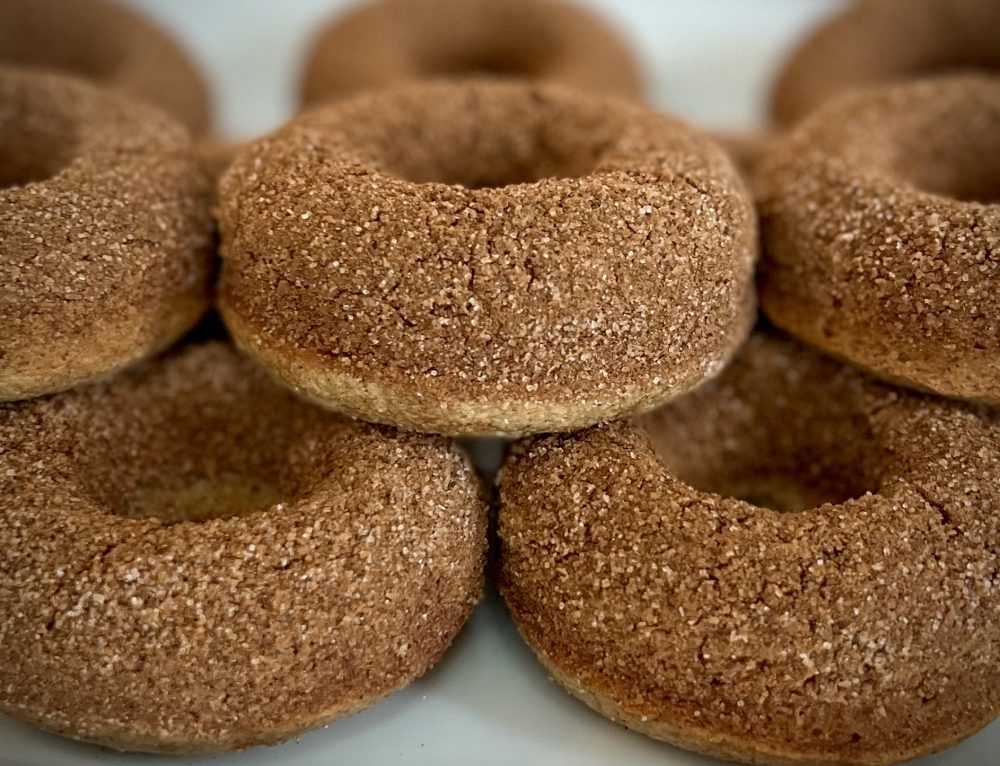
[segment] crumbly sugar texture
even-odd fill
[[[845,10],[817,28],[793,53],[777,78],[772,95],[771,112],[777,124],[787,126],[798,121],[829,99],[856,88],[895,81],[933,78],[944,74],[977,71],[1000,75],[1000,4],[993,0],[860,0],[846,6]]]
[[[335,18],[316,38],[303,76],[302,95],[305,104],[315,104],[407,81],[472,77],[491,77],[558,82],[574,88],[623,97],[638,98],[643,90],[640,69],[627,43],[613,28],[585,8],[559,0],[376,0]]]
[[[103,383],[28,402],[0,406],[0,529],[0,711],[61,734],[119,749],[172,753],[210,752],[275,742],[367,706],[422,674],[440,658],[481,596],[487,515],[474,473],[443,439],[398,433],[351,421],[308,405],[272,382],[263,371],[219,341],[192,346]]]
[[[122,3],[105,0],[4,0],[0,5],[0,64],[59,72],[91,80],[102,87],[113,89],[161,108],[196,134],[206,132],[210,123],[210,101],[206,85],[189,57],[166,32]]]
[[[890,764],[933,752],[977,731],[1000,713],[1000,447],[1000,422],[995,411],[884,386],[859,372],[773,335],[759,334],[718,378],[633,425],[622,423],[533,440],[515,449],[500,478],[500,589],[521,632],[558,681],[600,712],[641,732],[716,757],[768,764]]]
[[[822,108],[774,146],[759,164],[755,187],[760,209],[763,252],[759,282],[761,306],[772,322],[821,349],[870,370],[891,381],[953,397],[998,404],[1000,398],[1000,78],[971,75],[881,87],[844,96]]]
[[[750,195],[724,151],[704,135],[676,120],[626,102],[590,97],[555,86],[502,82],[415,84],[317,109],[242,150],[221,183],[220,221],[223,263],[219,308],[241,347],[299,391],[322,403],[373,421],[451,435],[565,430],[651,408],[714,374],[745,337],[753,321],[756,230]]]
[[[209,188],[184,129],[157,110],[75,79],[10,68],[0,68],[0,401],[25,398],[64,389],[88,379],[104,376],[169,345],[195,324],[211,304],[215,267]]]

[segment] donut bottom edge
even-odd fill
[[[265,344],[260,341],[261,334],[226,302],[224,291],[218,298],[217,308],[238,348],[268,370],[287,386],[314,403],[359,419],[410,430],[453,437],[522,437],[537,433],[572,431],[599,423],[641,415],[687,392],[721,372],[749,335],[757,319],[756,295],[751,286],[736,306],[724,341],[717,344],[714,354],[688,366],[682,373],[673,377],[667,384],[654,389],[637,389],[602,401],[562,402],[530,401],[489,403],[473,398],[443,402],[436,397],[423,398],[419,392],[405,392],[351,375],[332,372],[313,361],[308,354],[270,339]]]
[[[926,359],[911,358],[902,353],[893,353],[890,343],[879,342],[880,333],[858,336],[838,323],[836,328],[825,326],[823,312],[819,309],[808,314],[798,302],[778,296],[769,296],[765,290],[761,300],[761,309],[773,325],[805,344],[819,350],[823,354],[858,369],[889,384],[950,399],[995,407],[1000,406],[1000,389],[991,392],[989,383],[982,379],[990,368],[989,362],[978,365],[963,364],[961,359],[943,359],[937,362]]]
[[[764,766],[891,766],[943,751],[968,738],[987,726],[991,721],[974,722],[967,731],[955,737],[930,743],[921,748],[906,752],[889,750],[877,757],[846,759],[834,753],[819,757],[755,745],[752,741],[735,736],[715,733],[695,727],[681,725],[664,720],[654,720],[629,713],[608,693],[586,685],[570,671],[564,669],[532,639],[518,615],[513,603],[501,588],[501,594],[511,620],[520,635],[551,679],[569,694],[605,718],[632,731],[681,749],[720,760]]]
[[[103,325],[96,334],[86,337],[75,335],[55,340],[50,338],[44,340],[44,349],[40,355],[37,348],[0,358],[0,402],[12,402],[60,392],[85,384],[106,379],[144,359],[156,356],[167,349],[194,327],[210,308],[210,299],[204,294],[177,297],[170,307],[169,314],[154,320],[132,316]]]
[[[447,630],[440,632],[444,639],[441,645],[418,670],[395,685],[367,698],[352,699],[296,721],[269,729],[253,732],[237,732],[209,740],[204,738],[194,739],[171,735],[158,736],[151,732],[139,733],[127,725],[111,724],[81,732],[70,724],[60,725],[46,720],[43,716],[27,715],[15,706],[0,704],[0,712],[43,731],[83,743],[124,753],[141,753],[172,756],[208,756],[241,751],[252,747],[280,745],[345,718],[358,714],[406,688],[433,669],[442,659],[470,618],[477,603],[481,600],[483,583],[481,577],[479,593],[474,600],[469,600]]]

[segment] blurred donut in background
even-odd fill
[[[195,133],[205,132],[210,124],[210,102],[206,85],[190,59],[178,44],[160,28],[130,9],[105,0],[3,0],[0,4],[0,63],[26,67],[54,70],[83,77],[104,86],[121,91],[164,109]]]
[[[771,111],[776,123],[787,125],[794,122],[829,98],[852,88],[881,82],[965,71],[988,70],[1000,73],[1000,3],[995,0],[862,0],[816,30],[790,57],[773,90]]]
[[[640,97],[643,89],[640,70],[626,42],[611,26],[586,10],[558,0],[377,0],[333,20],[319,35],[309,55],[302,84],[302,101],[308,105],[408,80],[482,76],[545,80],[610,95]]]

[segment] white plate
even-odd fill
[[[598,716],[550,682],[511,625],[501,605],[491,596],[481,605],[439,667],[407,689],[363,713],[279,747],[203,759],[176,759],[118,754],[48,735],[0,715],[0,766],[62,766],[109,763],[125,766],[172,763],[253,766],[279,763],[287,766],[417,764],[592,766],[611,764],[690,766],[717,763],[636,735]],[[707,127],[738,130],[752,127],[762,119],[764,94],[780,59],[806,27],[840,4],[832,0],[592,0],[588,3],[617,19],[645,56],[659,105]],[[171,26],[199,58],[215,86],[221,129],[234,136],[251,136],[277,126],[293,112],[295,80],[308,36],[336,4],[317,0],[132,0]],[[921,766],[1000,766],[1000,726],[999,722],[956,748],[920,762]]]

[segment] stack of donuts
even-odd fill
[[[627,46],[606,23],[564,0],[376,0],[331,21],[309,52],[297,117],[221,161],[214,153],[206,88],[183,51],[154,25],[108,0],[0,1],[0,407],[0,711],[66,736],[120,749],[190,755],[276,742],[358,711],[406,685],[438,662],[482,595],[486,560],[515,625],[554,679],[598,712],[654,738],[721,758],[768,764],[892,764],[948,747],[1000,716],[1000,5],[993,0],[860,0],[807,39],[778,81],[766,149],[739,165],[713,136],[643,104],[640,70]],[[480,437],[504,437],[510,452],[497,476],[477,472],[463,446]],[[490,509],[498,515],[495,540],[486,539]]]

